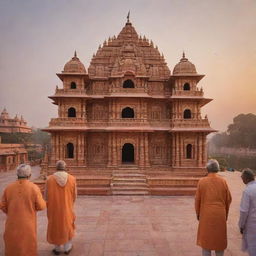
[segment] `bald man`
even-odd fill
[[[5,249],[5,256],[37,256],[37,238],[36,227],[37,225],[36,212],[42,210],[47,206],[41,194],[39,187],[28,180],[31,176],[31,166],[24,164],[20,164],[17,169],[17,181],[7,186],[3,194],[0,204],[0,208],[7,216],[4,235]]]
[[[55,246],[52,252],[56,255],[60,255],[63,249],[65,254],[69,254],[73,247],[72,243],[72,239],[74,235],[75,225],[74,226],[75,219],[75,215],[73,210],[73,206],[76,198],[76,178],[66,172],[66,163],[60,159],[56,164],[56,172],[52,175],[49,176],[46,183],[45,196],[47,203],[48,228],[47,231],[47,241]]]

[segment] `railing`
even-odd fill
[[[200,119],[196,120],[188,119],[178,119],[180,120],[175,120],[171,123],[171,127],[174,128],[175,126],[175,128],[179,127],[184,128],[193,128],[197,127],[204,128],[210,127],[210,125],[208,119]]]
[[[78,118],[74,117],[76,118],[68,117],[69,118],[65,117],[67,118],[52,118],[50,121],[49,126],[85,126],[87,123],[86,119],[82,118]]]
[[[178,128],[195,128],[199,127],[202,128],[206,128],[210,127],[208,119],[195,119],[197,120],[189,119],[184,119],[172,120],[166,119],[156,120],[148,119],[126,118],[110,120],[106,119],[96,120],[89,120],[89,121],[84,118],[55,118],[51,120],[49,126],[58,126],[62,127],[71,126],[77,126],[90,128],[91,127],[133,127],[142,126],[149,127]]]
[[[174,96],[201,96],[201,98],[204,94],[202,90],[193,91],[177,90],[173,90],[171,95]]]
[[[86,94],[86,90],[84,89],[61,89],[57,88],[55,91],[55,95],[67,95],[65,94],[72,95],[81,95]]]

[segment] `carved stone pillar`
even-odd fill
[[[87,166],[88,162],[88,148],[86,147],[88,147],[87,143],[88,145],[87,140],[87,133],[85,133],[84,136],[84,141],[83,145],[84,151],[84,165]]]
[[[139,167],[144,167],[144,151],[145,153],[144,144],[144,138],[143,133],[140,133],[139,136],[139,152],[140,150],[139,159]]]
[[[118,135],[117,133],[116,135],[116,150],[117,154],[116,152],[117,158],[117,166],[119,166],[122,161],[122,149],[121,140]]]
[[[199,166],[202,166],[203,156],[203,149],[202,140],[202,136],[200,132],[197,136],[199,137],[199,150],[198,154],[199,154],[198,158]]]
[[[117,166],[117,141],[116,134],[117,133],[113,132],[112,141],[113,154],[112,158],[113,156],[113,166]]]
[[[113,142],[113,138],[112,133],[109,133],[108,136],[108,150],[107,155],[108,153],[108,159],[107,166],[110,167],[113,165],[113,155],[112,157],[113,153],[112,154],[113,150],[113,145],[112,147]]]
[[[207,161],[207,157],[206,146],[206,135],[202,133],[202,166],[205,166]]]
[[[150,166],[149,157],[149,148],[148,137],[148,133],[144,133],[144,138],[145,144],[144,142],[145,150],[145,167],[149,167]]]
[[[56,137],[55,133],[52,133],[51,136],[51,160],[54,161],[56,160]]]
[[[175,166],[180,166],[180,135],[181,134],[177,133],[175,135],[176,140],[175,141],[176,152],[175,159]]]

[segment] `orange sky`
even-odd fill
[[[57,116],[57,107],[46,97],[53,94],[56,85],[61,85],[61,81],[56,77],[55,73],[62,71],[64,65],[72,56],[76,48],[78,55],[87,68],[93,53],[97,50],[99,44],[110,36],[117,35],[125,24],[127,12],[131,10],[131,21],[137,32],[152,40],[164,54],[169,67],[172,71],[175,64],[179,62],[183,49],[190,61],[195,64],[198,72],[207,75],[198,85],[203,87],[206,96],[215,99],[201,110],[203,115],[207,114],[213,128],[224,131],[231,122],[233,117],[240,113],[256,113],[256,0],[219,0],[215,1],[183,0],[132,0],[128,1],[114,0],[107,1],[103,0],[88,1],[84,0],[46,0],[42,1],[36,0],[11,1],[3,0],[0,4],[0,31],[1,35],[0,50],[0,110],[6,107],[12,117],[16,114],[23,115],[30,125],[41,127],[47,126],[50,118]]]

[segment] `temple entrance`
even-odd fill
[[[134,163],[134,147],[133,145],[129,143],[125,143],[122,148],[122,163],[126,163],[124,164],[130,163]]]

